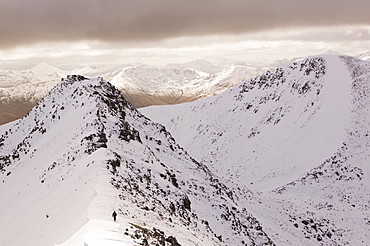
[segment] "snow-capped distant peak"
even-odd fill
[[[332,50],[328,50],[322,54],[322,55],[326,56],[324,55],[332,55],[338,56],[342,56],[346,55],[342,53],[337,51]]]
[[[38,75],[36,76],[40,76],[42,75],[51,77],[57,75],[61,76],[62,74],[66,73],[61,70],[46,63],[41,63],[32,67],[30,70],[31,71],[36,74]]]

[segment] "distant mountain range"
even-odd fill
[[[202,60],[197,60],[192,62],[183,64],[171,64],[161,68],[150,67],[143,65],[100,65],[78,68],[68,71],[62,70],[44,63],[35,66],[27,70],[0,70],[0,125],[19,118],[23,116],[53,88],[61,79],[69,74],[78,74],[90,77],[102,77],[117,87],[125,97],[129,101],[137,108],[153,105],[160,105],[173,104],[192,101],[211,96],[217,95],[249,78],[254,77],[268,70],[270,68],[263,68],[251,67],[244,65],[232,65],[224,67],[217,67],[206,61]]]

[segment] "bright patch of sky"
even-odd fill
[[[262,31],[243,34],[226,34],[195,36],[186,36],[169,38],[162,40],[130,41],[109,42],[105,41],[92,40],[49,42],[40,42],[16,46],[9,49],[0,49],[0,63],[6,64],[5,67],[13,69],[28,68],[36,64],[43,62],[56,66],[70,64],[87,65],[104,63],[109,64],[141,63],[151,65],[164,65],[170,63],[180,63],[198,59],[205,59],[218,65],[240,61],[263,66],[270,64],[277,60],[288,59],[320,54],[330,50],[353,56],[362,54],[370,51],[370,26],[334,26],[295,28],[282,28],[266,31]]]

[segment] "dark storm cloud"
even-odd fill
[[[368,13],[370,6],[370,1],[365,0],[241,0],[85,0],[0,0],[0,48],[4,48],[44,41],[63,41],[96,40],[112,42],[131,41],[148,41],[183,36],[218,34],[236,34],[277,28],[334,25],[343,25],[370,24]]]

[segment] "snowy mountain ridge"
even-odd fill
[[[238,206],[238,195],[224,185],[202,164],[198,162],[179,146],[163,126],[153,122],[141,114],[128,103],[116,88],[101,78],[87,79],[82,76],[68,76],[49,92],[27,116],[14,123],[1,128],[0,147],[0,201],[2,205],[0,211],[1,220],[0,245],[109,245],[255,245],[274,245],[261,224],[246,208]],[[118,211],[118,221],[114,223],[110,217],[112,210]]]
[[[369,124],[370,116],[370,63],[351,57],[334,55],[324,55],[298,60],[249,80],[217,96],[189,103],[167,106],[155,106],[141,109],[142,115],[125,100],[116,88],[101,78],[87,79],[82,76],[69,76],[60,83],[23,119],[0,127],[0,211],[2,230],[0,236],[0,245],[23,245],[33,241],[38,245],[208,245],[369,245],[370,221],[370,170],[369,166],[370,150]],[[119,215],[116,224],[110,216],[114,209]]]
[[[370,121],[370,66],[368,62],[345,56],[327,55],[303,59],[264,74],[248,81],[217,96],[186,104],[167,106],[156,106],[140,109],[143,113],[152,119],[166,126],[180,144],[194,157],[207,165],[225,184],[233,189],[246,188],[261,202],[245,199],[241,202],[262,222],[266,231],[277,245],[368,245],[370,229],[369,193],[370,179],[369,159],[370,155],[370,138],[368,126]]]

